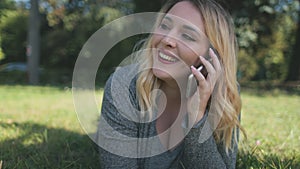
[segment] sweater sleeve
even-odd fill
[[[203,131],[203,127],[206,120],[207,116],[204,116],[205,119],[202,119],[200,125],[199,123],[194,127],[190,130],[185,139],[184,144],[184,149],[183,156],[181,162],[183,168],[188,169],[234,169],[236,164],[236,160],[238,148],[236,143],[234,141],[234,136],[232,140],[234,145],[232,149],[227,151],[226,153],[225,148],[222,143],[217,143],[214,138],[213,133],[203,142],[199,141],[200,135]]]
[[[134,153],[136,153],[138,143],[136,139],[138,134],[138,127],[136,122],[130,117],[125,114],[128,110],[124,111],[117,107],[117,103],[112,93],[115,92],[118,94],[117,99],[123,100],[123,99],[130,100],[129,98],[123,98],[122,92],[118,91],[119,89],[112,89],[112,75],[107,82],[105,87],[104,92],[101,111],[101,115],[99,121],[97,137],[97,142],[99,146],[100,159],[101,169],[134,169],[138,168],[138,162],[137,158],[132,158],[129,156],[134,156]],[[127,90],[127,88],[122,88],[121,90]],[[124,104],[127,104],[125,100],[124,100]]]

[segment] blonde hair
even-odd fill
[[[240,128],[244,133],[244,130],[241,126],[239,120],[239,115],[241,111],[241,103],[236,76],[237,66],[237,46],[233,23],[230,16],[219,4],[212,0],[171,0],[164,5],[160,12],[167,13],[177,2],[184,1],[188,1],[195,5],[199,10],[199,11],[202,16],[203,23],[205,28],[205,32],[212,45],[218,53],[219,55],[223,71],[213,91],[210,103],[211,107],[211,113],[216,113],[221,118],[214,132],[214,136],[217,142],[222,142],[224,145],[227,151],[233,147],[232,137],[237,142],[237,129]],[[137,91],[140,107],[142,111],[148,110],[155,104],[152,100],[153,96],[152,90],[160,87],[161,81],[154,76],[151,69],[142,70],[137,80]],[[139,56],[140,68],[151,67],[152,63],[152,54],[150,49]],[[149,49],[151,44],[152,39],[150,35],[142,48]],[[156,26],[160,21],[161,18],[158,18]]]

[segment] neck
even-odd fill
[[[176,100],[180,100],[181,98],[180,88],[179,87],[177,83],[175,82],[163,82],[161,86],[161,89],[165,94],[168,100],[169,99]]]

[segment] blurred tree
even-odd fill
[[[4,0],[0,1],[0,18],[3,16],[1,15],[5,15],[5,11],[9,10],[10,9],[14,9],[14,2],[10,0]],[[1,35],[0,37],[0,61],[4,59],[5,58],[5,54],[3,52],[1,45],[2,44],[1,41]],[[0,26],[1,24],[1,20],[0,21]]]
[[[39,72],[40,52],[40,38],[41,40],[40,33],[40,20],[39,4],[39,0],[30,0],[30,11],[29,20],[28,37],[27,56],[28,73],[29,79],[29,83],[35,85],[39,83]]]
[[[234,19],[238,41],[240,47],[239,56],[238,75],[241,81],[256,80],[283,80],[287,73],[288,60],[291,54],[290,52],[294,37],[295,27],[295,13],[300,5],[297,2],[289,0],[261,0],[249,1],[219,0],[222,4],[228,8]]]
[[[0,3],[0,16],[3,15],[5,15],[5,11],[9,9],[11,9],[9,10],[15,9],[15,4],[13,0],[1,0]]]
[[[4,59],[5,57],[4,53],[2,52],[2,48],[0,48],[0,61]],[[1,40],[0,42],[1,44]]]
[[[28,20],[28,12],[25,10],[19,9],[17,10],[6,10],[4,16],[3,14],[0,18],[0,40],[1,38],[0,44],[1,45],[3,54],[5,54],[5,59],[2,60],[2,62],[25,62],[26,60],[26,53],[25,55],[26,47],[26,39]]]
[[[298,10],[298,22],[297,26],[296,41],[293,49],[293,53],[291,58],[289,62],[288,73],[286,80],[289,81],[300,81],[300,7]],[[300,0],[299,0],[299,4],[300,4]]]
[[[253,80],[284,80],[288,73],[287,69],[300,66],[289,66],[289,63],[294,64],[296,60],[291,58],[292,54],[292,48],[295,44],[296,19],[299,12],[299,1],[293,0],[247,0],[243,1],[227,0],[217,0],[230,11],[234,19],[238,41],[240,47],[239,54],[238,75],[240,80],[244,81]],[[141,0],[63,0],[59,1],[55,0],[40,0],[39,9],[42,15],[40,15],[41,19],[41,64],[47,69],[59,69],[64,68],[71,71],[78,55],[83,45],[94,32],[109,22],[122,16],[136,12],[158,11],[166,0],[155,0],[151,1]],[[23,34],[27,29],[20,25],[27,25],[24,21],[28,16],[28,12],[23,11],[23,17],[21,12],[15,12],[19,15],[13,16],[5,12],[6,17],[1,18],[0,23],[0,35],[2,50],[6,57],[3,61],[7,62],[11,60],[20,60],[20,56],[24,54],[26,45]],[[108,59],[103,61],[102,67],[108,72],[115,66],[125,57],[132,52],[132,47],[140,37],[133,37],[124,40],[115,46],[108,54]],[[30,6],[24,3],[25,10]],[[0,0],[0,4],[5,1]],[[295,68],[290,72],[295,72]],[[9,2],[12,0],[4,0]]]
[[[83,45],[94,32],[95,32],[105,24],[124,15],[124,13],[129,11],[130,9],[124,10],[124,6],[130,8],[129,4],[124,5],[119,1],[91,0],[87,1],[75,0],[70,0],[66,2],[46,0],[42,2],[45,6],[43,10],[47,17],[48,23],[51,29],[45,36],[44,41],[44,46],[42,50],[44,54],[43,63],[49,67],[54,68],[62,67],[72,69],[79,53]],[[120,6],[121,10],[115,6]]]

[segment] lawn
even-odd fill
[[[25,168],[85,168],[99,168],[99,165],[96,145],[91,141],[82,128],[78,120],[74,107],[71,88],[49,87],[15,86],[0,85],[0,169],[2,164],[2,169]],[[237,167],[242,169],[246,168],[278,168],[282,169],[287,168],[300,168],[300,104],[300,95],[288,93],[278,90],[270,92],[265,92],[249,90],[242,91],[241,95],[243,100],[242,123],[247,132],[248,140],[241,136]],[[101,98],[101,90],[98,90],[96,97]]]
[[[242,110],[242,124],[246,130],[248,138],[247,140],[243,139],[240,143],[240,149],[238,163],[238,168],[256,168],[289,169],[300,168],[300,112],[300,94],[296,94],[287,93],[277,90],[270,92],[263,92],[261,91],[257,92],[250,91],[242,92],[243,109]]]

